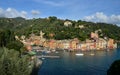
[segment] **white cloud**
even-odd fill
[[[0,9],[0,17],[3,17],[4,15],[4,11],[1,7]]]
[[[25,11],[21,11],[21,15],[22,17],[26,17],[27,16],[27,12]]]
[[[37,10],[33,10],[31,11],[32,15],[37,15],[41,13]]]
[[[20,11],[19,11],[13,8],[8,8],[6,9],[0,8],[0,17],[13,18],[18,17],[22,17],[27,19],[35,17],[33,18],[38,17],[40,17],[37,15],[41,13],[37,10],[31,10],[30,12],[22,11],[24,10]],[[29,15],[29,16],[28,17],[28,15]]]
[[[15,9],[11,8],[4,9],[0,8],[0,17],[12,18],[16,17],[20,17],[27,18],[27,12],[26,11],[22,11],[20,12]]]
[[[120,25],[120,15],[114,15],[108,16],[102,12],[98,12],[94,14],[89,16],[85,16],[83,20],[87,21],[98,22],[110,23]]]

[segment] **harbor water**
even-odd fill
[[[38,74],[39,75],[106,75],[107,73],[107,71],[112,63],[116,60],[120,59],[120,48],[115,49],[117,50],[101,51],[95,51],[81,52],[85,55],[80,56],[75,54],[79,52],[73,52],[59,51],[59,53],[55,53],[54,55],[57,55],[61,57],[59,58],[48,58],[42,59],[43,63],[40,68]],[[92,52],[92,56],[91,54]]]

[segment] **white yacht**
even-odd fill
[[[89,55],[93,56],[96,54],[92,53]]]
[[[85,54],[81,53],[76,53],[75,55],[79,56],[83,56]]]

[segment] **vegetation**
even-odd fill
[[[15,41],[14,32],[10,30],[6,29],[4,30],[0,30],[0,47],[4,47],[5,46],[12,41]]]
[[[19,51],[20,53],[22,48],[24,50],[23,42],[22,44],[20,41],[15,40],[15,38],[14,31],[8,29],[6,30],[1,30],[0,33],[0,47],[7,47],[9,49],[13,49]]]
[[[13,30],[9,28],[3,29],[5,30],[1,29],[0,32],[0,75],[30,75],[32,71],[32,67],[33,68],[30,64],[30,59],[29,61],[30,57],[27,55],[23,55],[23,54],[25,51],[25,49],[23,45],[20,41],[15,40],[15,35]]]
[[[2,49],[0,49],[0,75],[30,75],[30,74],[32,70],[32,69],[29,64],[29,59],[28,61],[29,57],[30,56],[25,55],[25,56],[21,58],[20,56],[19,58],[19,52],[12,49],[9,50],[6,48]]]
[[[115,60],[117,61],[113,62],[108,71],[107,70],[107,75],[120,75],[120,60]]]
[[[25,35],[27,38],[29,35],[29,34],[33,33],[37,35],[39,35],[39,31],[41,30],[45,33],[44,37],[48,39],[52,38],[60,40],[64,39],[68,39],[77,38],[81,40],[85,40],[85,39],[89,38],[90,34],[90,32],[93,32],[100,29],[102,31],[98,31],[99,35],[100,33],[100,37],[109,37],[119,41],[120,39],[120,34],[119,36],[120,31],[120,27],[117,26],[117,25],[102,23],[95,23],[78,20],[78,21],[67,20],[69,19],[64,20],[58,19],[58,18],[54,16],[52,18],[51,16],[47,18],[32,19],[26,20],[22,18],[18,17],[19,18],[1,18],[0,21],[0,28],[1,26],[0,30],[7,29],[9,29],[15,32],[14,34],[17,35],[22,36],[20,35]],[[64,22],[67,21],[68,21],[72,23],[72,25],[67,27],[68,26],[64,26]],[[83,28],[79,28],[79,26],[84,26]],[[54,34],[53,35],[51,38],[50,34]]]

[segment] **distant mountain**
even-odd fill
[[[21,21],[26,19],[22,17],[15,17],[17,18],[12,18],[18,21]]]

